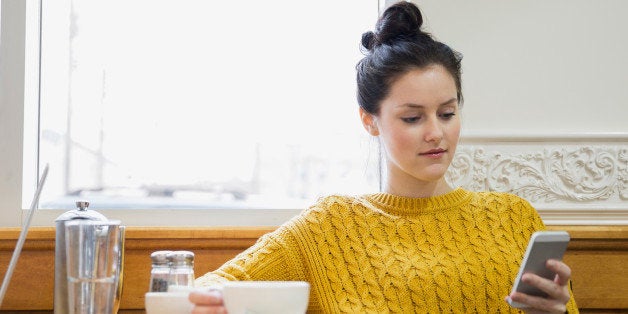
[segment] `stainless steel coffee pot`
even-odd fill
[[[93,210],[88,210],[89,202],[81,201],[76,202],[77,209],[68,211],[60,215],[55,221],[56,232],[55,243],[55,264],[54,287],[54,314],[65,314],[70,312],[68,308],[68,285],[67,272],[66,253],[67,249],[66,244],[66,235],[65,222],[76,220],[108,221],[105,216]],[[123,244],[124,238],[123,229],[120,237]],[[120,262],[121,264],[123,252],[121,252]],[[122,243],[121,249],[124,249]],[[120,283],[123,280],[119,278]],[[122,266],[120,265],[120,273]]]

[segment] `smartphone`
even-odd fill
[[[514,282],[511,293],[516,291],[535,296],[547,297],[546,293],[537,288],[522,282],[521,277],[526,273],[532,273],[548,279],[553,280],[556,274],[552,271],[546,268],[546,261],[550,259],[561,260],[567,248],[570,238],[569,234],[565,231],[538,231],[533,233],[528,244],[524,257],[517,276]],[[519,308],[523,308],[527,305],[511,301],[509,298],[508,302],[512,307]]]

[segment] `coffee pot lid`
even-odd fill
[[[93,220],[102,221],[106,221],[108,220],[105,216],[98,212],[93,210],[88,210],[89,202],[85,201],[77,201],[76,203],[77,209],[71,210],[64,213],[55,219],[55,222],[62,221],[72,220],[77,219]]]

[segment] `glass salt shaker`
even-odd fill
[[[189,251],[174,251],[168,254],[168,259],[170,262],[170,279],[167,285],[177,286],[181,286],[194,287],[194,253]]]
[[[173,251],[156,251],[151,254],[152,265],[150,287],[149,292],[168,292],[168,284],[170,276],[170,262],[167,256]]]

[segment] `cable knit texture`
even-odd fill
[[[458,189],[444,195],[427,198],[408,198],[380,193],[358,197],[332,196],[324,198],[273,232],[263,236],[251,247],[215,271],[196,279],[197,286],[213,285],[228,280],[296,280],[309,282],[311,286],[309,313],[462,313],[482,313],[517,312],[503,300],[509,293],[531,233],[546,228],[537,213],[525,200],[512,194],[489,192],[477,193]],[[568,305],[568,313],[578,313],[573,295]]]

